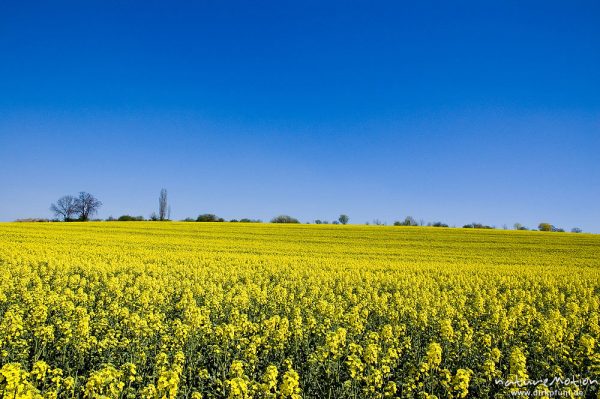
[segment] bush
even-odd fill
[[[541,231],[550,232],[564,232],[565,230],[561,228],[555,226],[549,223],[543,222],[538,225],[538,229]]]
[[[253,219],[243,218],[238,221],[241,223],[262,223],[262,220],[258,219]]]
[[[528,228],[519,223],[516,223],[513,225],[515,230],[520,230],[525,231],[529,230]]]
[[[494,227],[493,226],[485,225],[478,223],[471,223],[473,224],[468,224],[463,226],[463,228],[467,228],[484,229],[494,229]]]
[[[299,223],[298,219],[292,217],[287,215],[280,215],[276,217],[274,217],[271,221],[271,223]]]
[[[202,214],[198,216],[196,220],[198,222],[214,222],[223,221],[223,219],[222,218],[218,218],[216,215],[212,214]]]
[[[571,232],[574,233],[582,233],[582,229],[577,227],[575,227],[571,229]]]
[[[547,223],[543,222],[538,225],[538,229],[541,231],[552,231],[554,227],[549,223]]]
[[[144,221],[144,217],[142,216],[138,216],[122,215],[116,220],[121,221]]]
[[[562,230],[551,224],[549,223],[543,222],[538,225],[538,227],[539,231],[554,232],[556,232]]]
[[[436,222],[432,224],[432,227],[450,227],[446,224],[441,222]]]
[[[403,220],[405,221],[398,221],[394,222],[393,226],[418,226],[418,224],[414,219],[413,217],[409,216],[408,216]]]

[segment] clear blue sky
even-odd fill
[[[268,218],[285,212],[302,220],[333,219],[346,212],[354,224],[379,219],[390,223],[407,215],[459,225],[475,221],[499,226],[519,222],[532,227],[544,220],[568,229],[575,226],[600,233],[600,3],[596,1],[325,2],[321,1],[192,2],[118,1],[26,2],[5,0],[0,7],[0,220],[50,216],[49,204],[64,194],[87,190],[105,202],[99,216],[130,214],[147,216],[157,208],[159,189],[167,187],[175,219],[211,212],[227,218]]]

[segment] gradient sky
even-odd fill
[[[127,1],[4,1],[0,7],[0,220],[51,216],[48,205],[62,195],[87,190],[105,202],[99,216],[130,214],[147,216],[157,208],[159,189],[168,188],[174,219],[211,212],[226,218],[260,218],[264,220],[285,212],[304,221],[335,218],[347,212],[353,224],[377,219],[390,223],[411,214],[417,219],[459,225],[476,222],[501,226],[520,222],[532,228],[543,220],[567,229],[578,226],[587,231],[600,231],[600,2],[566,1],[439,2],[207,1],[183,2]]]

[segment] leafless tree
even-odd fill
[[[94,215],[102,205],[100,201],[91,194],[86,192],[80,192],[78,197],[75,201],[75,207],[76,211],[79,215],[79,219],[83,221],[89,220],[90,216]]]
[[[61,218],[65,221],[70,221],[77,212],[76,205],[76,198],[70,195],[66,195],[58,199],[56,203],[51,204],[50,209],[56,217]]]
[[[159,199],[159,219],[160,221],[164,221],[166,219],[168,206],[167,205],[167,190],[163,188],[160,192]]]

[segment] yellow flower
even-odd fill
[[[299,385],[299,377],[296,371],[291,368],[285,372],[282,378],[282,381],[280,385],[280,391],[282,398],[301,399],[300,395],[299,395],[301,391]]]
[[[441,364],[442,356],[442,350],[441,346],[437,343],[432,343],[428,346],[427,353],[427,361],[430,366],[435,367],[439,366]]]

